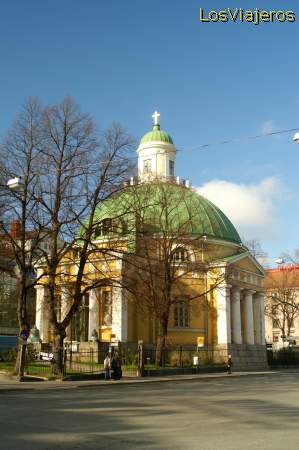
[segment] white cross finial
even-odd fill
[[[152,116],[152,117],[154,121],[154,125],[158,125],[159,123],[160,112],[159,114],[156,110],[153,115]]]

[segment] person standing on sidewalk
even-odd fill
[[[110,358],[109,353],[107,353],[104,361],[104,368],[105,376],[105,380],[109,380],[110,378]]]
[[[227,372],[228,374],[232,374],[232,364],[233,364],[231,355],[229,353],[227,363]]]

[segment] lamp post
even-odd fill
[[[24,375],[26,355],[26,350],[27,340],[29,336],[29,332],[27,320],[26,300],[27,298],[27,267],[26,260],[27,262],[26,247],[26,234],[25,230],[27,207],[27,191],[24,187],[24,184],[21,177],[15,177],[7,181],[7,188],[12,191],[17,193],[19,190],[21,193],[19,200],[21,208],[20,214],[21,220],[20,236],[13,236],[13,239],[17,239],[21,242],[16,247],[16,243],[13,241],[14,253],[18,252],[18,268],[19,288],[18,315],[20,330],[20,335],[21,345],[18,354],[18,360],[16,366],[16,370],[18,374],[20,381],[22,381]]]

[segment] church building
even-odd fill
[[[98,339],[100,343],[120,342],[124,346],[135,348],[141,339],[146,347],[154,347],[161,336],[164,325],[165,346],[182,346],[199,352],[202,361],[223,362],[231,355],[236,369],[257,369],[266,367],[266,359],[263,282],[265,275],[263,268],[243,244],[235,227],[220,209],[193,189],[188,181],[180,178],[176,169],[176,148],[170,135],[161,129],[157,111],[153,116],[154,124],[152,130],[143,136],[137,149],[138,163],[138,175],[128,181],[122,190],[109,198],[97,208],[94,245],[123,248],[125,257],[120,257],[121,250],[114,251],[90,261],[86,270],[86,280],[92,280],[94,285],[85,296],[81,309],[67,333],[67,340],[80,344]],[[44,343],[51,339],[45,304],[46,288],[37,285],[36,324]],[[71,275],[76,270],[73,263],[64,266],[64,276],[59,291],[62,318],[72,302],[72,290]]]

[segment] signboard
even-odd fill
[[[204,347],[205,343],[205,338],[204,336],[201,336],[197,337],[197,347],[199,348]]]

